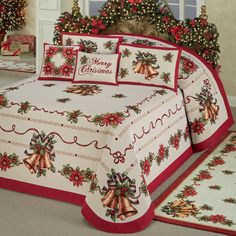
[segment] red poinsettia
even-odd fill
[[[145,160],[143,163],[143,170],[145,175],[149,175],[150,171],[150,168],[151,166],[148,160]]]
[[[8,158],[7,154],[4,154],[0,159],[0,167],[1,171],[6,171],[6,170],[11,168],[11,161],[9,157]]]
[[[161,161],[164,157],[165,155],[165,148],[163,144],[162,144],[159,146],[158,155]]]
[[[74,57],[75,53],[74,48],[72,47],[67,47],[63,49],[63,56],[66,58],[72,59]]]
[[[110,114],[105,114],[102,118],[102,123],[106,125],[106,126],[110,125],[111,126],[117,126],[122,123],[123,119],[124,119],[122,115],[118,113],[114,113]]]
[[[195,189],[191,187],[185,187],[185,189],[181,192],[183,193],[183,197],[188,198],[186,197],[193,196],[197,195],[197,193]]]
[[[207,171],[202,171],[198,174],[198,178],[201,180],[208,180],[212,178],[211,174]]]
[[[91,23],[92,29],[92,33],[94,34],[98,34],[99,30],[103,30],[106,29],[106,26],[104,25],[102,20],[99,20],[93,19]]]
[[[187,73],[194,73],[198,68],[198,67],[193,61],[188,58],[183,57],[181,58],[183,63],[183,68],[186,74]]]
[[[81,187],[84,181],[84,177],[78,170],[74,170],[71,174],[70,177],[70,181],[73,182],[73,185],[79,187],[80,185]]]
[[[183,26],[179,25],[177,26],[173,26],[170,30],[170,31],[172,35],[175,39],[176,41],[180,41],[181,40],[183,35],[189,34],[189,29]]]
[[[171,18],[169,16],[165,16],[162,18],[162,22],[168,24],[170,22]]]
[[[224,223],[226,219],[226,217],[222,215],[216,214],[218,215],[211,215],[209,218],[209,220],[213,222],[214,223]]]
[[[215,158],[214,161],[213,159],[211,163],[210,163],[212,166],[223,165],[225,164],[225,161],[221,158]]]
[[[192,27],[194,27],[192,28],[196,27],[197,24],[195,20],[196,19],[192,19],[189,23],[191,26]]]
[[[175,135],[171,137],[171,141],[170,141],[172,146],[177,150],[179,148],[180,138],[176,133]]]
[[[193,123],[191,123],[191,128],[192,132],[199,135],[202,134],[205,129],[204,127],[204,123],[200,120],[202,119],[195,119]]]
[[[43,70],[44,74],[47,75],[52,75],[54,70],[54,64],[50,62],[45,64],[44,63]]]
[[[60,73],[64,76],[69,77],[70,75],[73,71],[73,67],[70,65],[64,63],[60,68]]]
[[[58,48],[53,46],[50,46],[46,51],[47,58],[48,57],[50,58],[57,54],[58,50]]]

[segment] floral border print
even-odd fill
[[[103,186],[102,188],[98,185],[98,181],[95,177],[90,186],[90,192],[94,193],[95,191],[99,191],[102,196],[101,201],[102,205],[107,208],[106,213],[106,217],[110,217],[113,222],[116,222],[117,218],[123,221],[127,218],[131,217],[137,214],[138,210],[133,206],[139,204],[139,199],[141,195],[148,196],[148,191],[144,179],[139,188],[139,193],[137,194],[136,180],[129,177],[127,172],[120,173],[115,171],[114,169],[111,169],[111,173],[107,173],[107,186]]]
[[[53,164],[55,160],[55,152],[53,151],[56,140],[54,139],[54,135],[47,135],[43,132],[40,133],[42,134],[36,133],[34,133],[29,146],[29,150],[26,150],[25,153],[28,157],[23,160],[23,161],[25,165],[29,170],[31,174],[36,174],[38,178],[39,177],[42,176],[46,176],[46,170],[51,170],[54,174],[56,170]]]
[[[178,150],[180,145],[181,139],[183,138],[185,142],[189,138],[189,134],[190,135],[188,126],[186,126],[186,128],[184,132],[183,131],[179,129],[176,133],[172,134],[169,139],[169,145],[160,144],[158,150],[156,154],[152,153],[149,153],[148,157],[145,157],[144,160],[141,160],[140,163],[141,168],[144,175],[148,176],[150,173],[153,162],[154,161],[156,162],[159,167],[163,161],[164,163],[164,160],[169,158],[169,152],[170,148],[175,148],[173,149]]]
[[[16,167],[22,164],[23,164],[23,163],[19,161],[19,157],[14,153],[10,155],[5,152],[4,154],[0,153],[0,171],[2,171],[7,172],[5,171],[12,169],[10,168]]]
[[[62,170],[58,171],[59,173],[71,182],[73,183],[73,186],[80,187],[78,186],[83,186],[83,183],[90,183],[96,179],[96,175],[95,175],[94,171],[93,171],[89,168],[88,168],[85,170],[80,170],[80,168],[78,167],[74,169],[74,168],[69,165],[71,164],[66,164],[68,165],[64,165]]]
[[[236,152],[236,135],[233,135],[230,139],[228,143],[220,150],[220,155],[214,156],[210,159],[205,168],[200,170],[192,179],[193,184],[185,185],[181,191],[175,196],[177,199],[169,202],[164,206],[161,209],[162,212],[175,218],[186,218],[191,216],[200,221],[211,222],[215,224],[219,224],[226,225],[230,227],[236,223],[226,217],[225,215],[217,213],[218,214],[207,214],[203,212],[210,212],[214,211],[213,207],[204,203],[202,206],[197,206],[193,200],[187,199],[198,195],[198,188],[201,184],[203,182],[213,179],[213,173],[217,167],[225,165],[225,161],[229,158],[227,154],[232,152]],[[236,200],[234,196],[230,196],[221,200],[226,204],[236,204]],[[221,186],[217,184],[213,184],[208,186],[209,191],[223,191]],[[228,170],[223,170],[222,173],[226,175],[234,175],[236,172]]]

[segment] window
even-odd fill
[[[182,20],[186,18],[193,18],[200,15],[201,11],[201,6],[205,4],[205,0],[167,0],[170,6],[175,17]],[[82,0],[82,4],[81,4],[83,11],[84,9],[83,13],[91,16],[93,15],[97,15],[99,10],[106,1],[104,0]]]

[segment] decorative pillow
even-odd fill
[[[94,54],[82,52],[77,52],[77,65],[76,74],[73,83],[88,83],[107,84],[118,85],[117,81],[118,67],[120,58],[120,54]]]
[[[177,91],[177,83],[179,67],[179,63],[181,54],[181,49],[175,48],[158,47],[154,47],[139,45],[119,44],[119,51],[121,54],[120,66],[118,76],[118,82],[128,84],[136,84],[154,86],[162,87]]]
[[[123,41],[121,36],[108,36],[102,35],[104,36],[98,35],[83,34],[67,33],[63,33],[62,35],[62,39],[63,45],[67,45],[67,46],[76,44],[80,44],[82,48],[80,50],[89,53],[112,54],[113,54],[117,52],[117,44]]]
[[[41,72],[39,78],[39,80],[57,80],[68,81],[72,81],[74,77],[76,68],[76,53],[80,48],[80,46],[59,46],[47,44],[44,44],[44,54],[42,67]]]
[[[123,41],[121,42],[128,44],[136,44],[148,46],[158,46],[163,47],[174,48],[178,47],[177,45],[166,40],[162,39],[159,38],[154,36],[150,36],[134,34],[123,33],[121,34],[116,34],[111,36],[119,36],[123,38]]]

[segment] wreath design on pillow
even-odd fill
[[[50,46],[46,51],[45,56],[43,69],[44,75],[49,76],[55,76],[70,77],[73,72],[74,74],[75,58],[75,52],[74,47],[66,47]],[[64,58],[64,62],[62,65],[58,66],[57,66],[53,60],[58,54],[60,55],[63,60]]]

